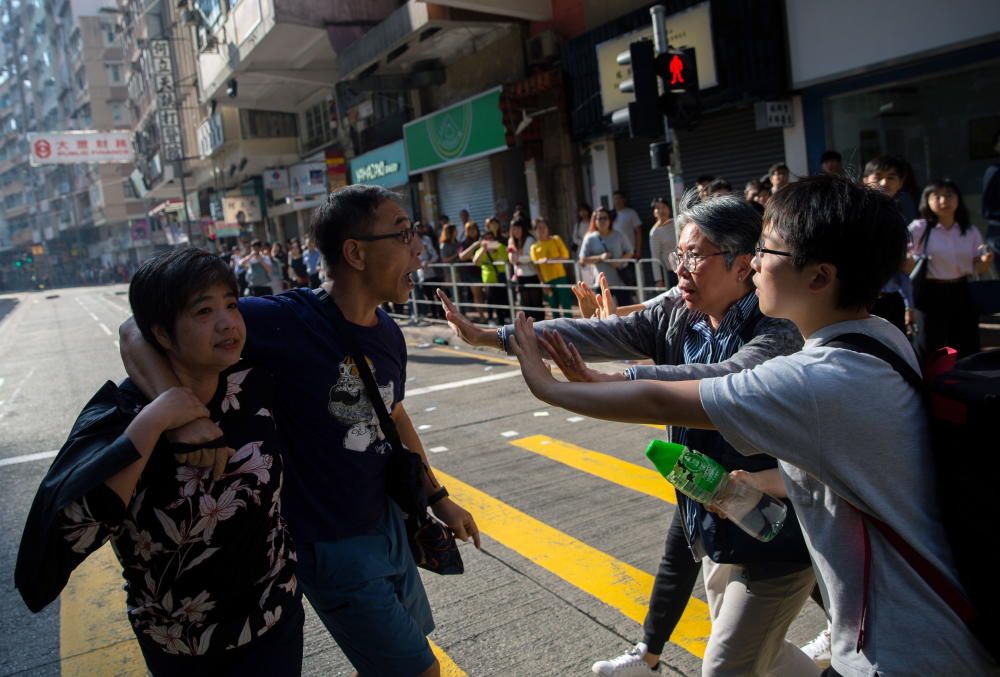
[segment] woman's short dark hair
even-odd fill
[[[833,161],[842,162],[842,158],[841,154],[837,151],[833,150],[827,150],[822,153],[820,160],[821,164],[828,161]]]
[[[129,287],[129,301],[134,319],[144,338],[161,352],[165,350],[155,338],[153,328],[158,325],[174,340],[177,317],[198,294],[218,284],[226,286],[234,295],[238,297],[238,285],[232,269],[218,256],[198,248],[183,248],[150,258],[143,262],[134,274]]]
[[[935,226],[938,222],[938,216],[930,209],[929,202],[930,195],[943,189],[948,189],[955,193],[958,201],[958,205],[955,214],[955,220],[960,229],[960,233],[964,235],[972,225],[970,213],[964,201],[960,188],[953,180],[946,178],[938,178],[930,181],[923,189],[919,202],[918,209],[920,216],[927,221],[929,227]]]
[[[768,170],[768,177],[779,171],[782,171],[786,173],[790,173],[788,166],[782,162],[778,162],[771,165]]]
[[[716,246],[723,252],[727,269],[731,267],[736,257],[742,254],[752,254],[761,236],[762,222],[759,212],[740,196],[729,194],[711,197],[699,201],[696,189],[690,189],[685,194],[677,221],[680,230],[692,223]]]
[[[332,266],[340,260],[342,245],[347,239],[371,234],[375,219],[375,213],[382,204],[388,200],[400,201],[397,194],[382,187],[374,185],[357,184],[343,187],[331,192],[326,199],[313,213],[310,225],[310,232],[327,265]]]
[[[888,280],[900,270],[909,240],[907,226],[893,199],[877,190],[860,185],[845,177],[820,175],[805,178],[777,192],[767,203],[764,214],[764,223],[783,239],[792,253],[791,261],[799,269],[810,263],[827,262],[836,266],[838,286],[836,308],[857,309],[868,307],[876,298]]]
[[[654,197],[650,204],[650,209],[656,209],[658,204],[662,203],[666,205],[670,211],[671,217],[673,214],[673,210],[670,199],[662,196]]]

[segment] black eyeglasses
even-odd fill
[[[790,252],[776,250],[763,247],[759,242],[754,249],[755,256],[759,258],[761,254],[765,253],[774,255],[791,257],[793,254]]]
[[[362,236],[351,238],[352,239],[368,242],[370,242],[393,238],[399,238],[404,245],[409,245],[417,233],[416,227],[412,225],[404,230],[392,233],[377,235]]]

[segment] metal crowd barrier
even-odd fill
[[[461,280],[461,270],[474,269],[476,276],[480,276],[481,266],[469,262],[428,264],[424,270],[438,270],[438,279],[426,281],[415,286],[406,305],[407,312],[389,312],[398,319],[407,319],[412,323],[424,321],[443,321],[443,312],[433,290],[442,288],[461,312],[468,314],[469,310],[486,311],[486,314],[513,318],[518,310],[545,312],[551,311],[555,315],[564,313],[563,308],[544,306],[526,306],[518,302],[518,288],[536,288],[546,292],[552,286],[544,283],[523,284],[509,279],[506,283],[487,283]],[[647,258],[643,259],[610,259],[605,263],[623,263],[632,267],[636,283],[632,285],[614,285],[611,290],[625,290],[637,297],[636,302],[641,303],[666,291],[665,281],[669,279],[667,273],[671,269],[658,259]],[[474,298],[470,290],[477,287],[485,290],[489,288],[504,288],[506,297],[506,304],[480,303],[465,299],[459,290],[470,289],[469,298]],[[583,280],[583,265],[578,260],[550,260],[549,263],[559,263],[572,268],[576,281]],[[649,269],[660,269],[662,284],[657,286],[655,273],[649,275]],[[514,267],[507,262],[505,270],[511,271]]]

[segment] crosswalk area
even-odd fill
[[[647,443],[664,430],[584,419],[535,401],[516,374],[516,366],[502,356],[440,346],[419,346],[411,341],[406,405],[439,477],[455,501],[473,513],[483,536],[483,551],[460,544],[467,573],[453,578],[422,573],[438,626],[430,638],[444,675],[586,675],[594,661],[615,656],[642,638],[642,622],[677,496],[642,455]],[[107,546],[76,570],[61,598],[59,637],[62,675],[145,675],[145,667],[125,617],[120,568]],[[711,625],[700,581],[663,655],[667,667],[663,674],[698,675]],[[352,670],[314,613],[307,609],[304,675],[348,675]],[[97,314],[99,322],[115,327],[124,317],[121,298],[83,299],[80,309]],[[808,639],[820,628],[818,610],[805,610],[794,628],[796,639]]]

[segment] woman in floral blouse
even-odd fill
[[[185,387],[173,388],[149,403],[131,382],[106,383],[86,405],[39,488],[26,524],[14,579],[29,608],[37,612],[57,597],[75,567],[110,539],[126,580],[127,614],[152,675],[297,675],[301,673],[303,610],[294,572],[295,552],[280,513],[282,474],[281,445],[271,412],[273,395],[270,375],[240,360],[246,330],[237,306],[237,281],[222,260],[202,250],[184,249],[149,260],[137,271],[129,289],[131,309],[144,337],[164,353]],[[207,416],[205,447],[229,447],[214,469],[185,464],[198,452],[170,445],[162,435],[166,431]]]

